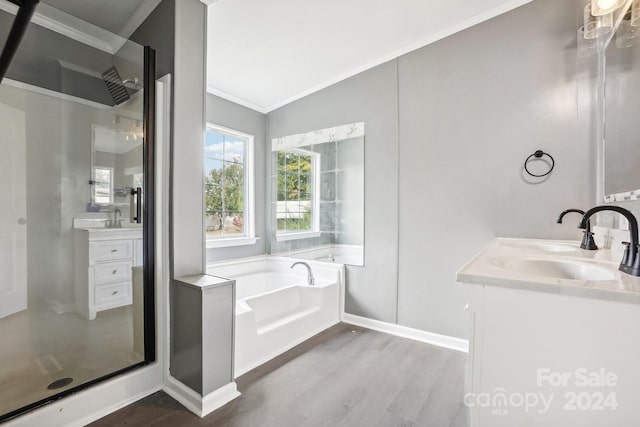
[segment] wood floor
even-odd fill
[[[345,324],[339,324],[237,379],[238,389],[243,395],[202,419],[190,413],[165,393],[159,392],[120,410],[96,422],[91,426],[246,426],[251,427],[354,426],[409,426],[462,427],[468,425],[468,412],[462,404],[466,354]]]

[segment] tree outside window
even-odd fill
[[[314,217],[316,208],[314,201],[314,176],[317,153],[291,149],[277,151],[277,196],[276,219],[278,233],[314,231]]]
[[[245,136],[211,126],[207,129],[205,145],[205,195],[206,233],[207,239],[221,239],[248,236],[249,232],[245,223],[247,199],[246,164],[249,139]]]

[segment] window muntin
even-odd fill
[[[253,237],[253,227],[250,209],[252,202],[251,156],[253,149],[253,137],[239,132],[213,125],[208,125],[205,139],[204,156],[205,178],[204,185],[206,237],[207,241],[212,242],[245,237]]]
[[[291,233],[319,232],[319,217],[318,213],[319,207],[317,189],[320,157],[319,153],[298,149],[290,149],[277,151],[276,190],[277,194],[276,209],[276,233],[281,235]]]

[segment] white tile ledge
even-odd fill
[[[242,238],[216,239],[207,239],[206,244],[206,248],[209,249],[229,247],[254,245],[261,238],[257,237],[246,237]]]
[[[276,234],[276,241],[286,241],[300,239],[320,237],[322,232],[300,232],[298,233],[288,233]]]

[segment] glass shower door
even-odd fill
[[[153,182],[148,173],[153,170],[152,118],[155,57],[152,50],[125,40],[115,53],[102,52],[32,24],[0,88],[0,297],[0,421],[153,360],[155,355],[153,301],[153,207],[144,205],[153,201]],[[0,40],[11,19],[11,13],[0,11]],[[48,45],[47,52],[35,47]]]

